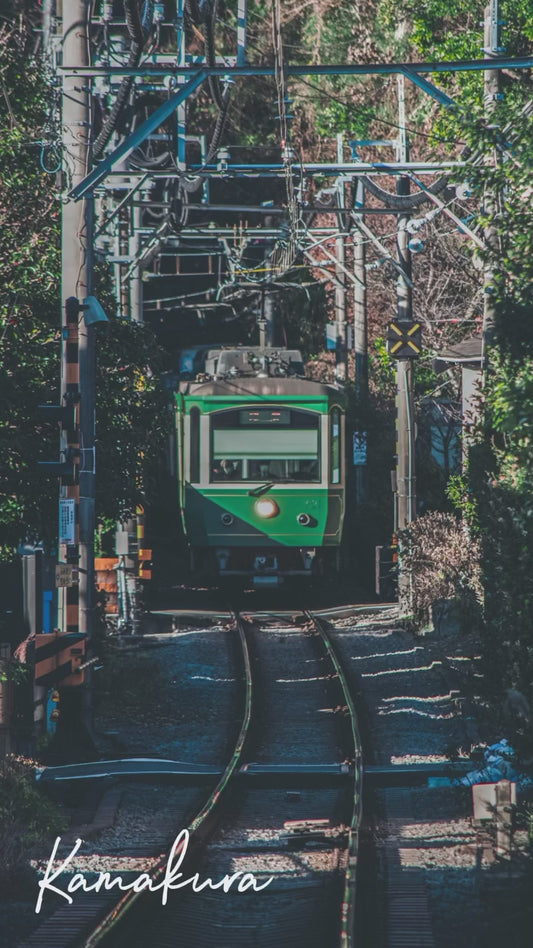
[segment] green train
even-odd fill
[[[179,500],[183,527],[191,552],[192,568],[199,574],[253,583],[254,587],[277,585],[295,576],[310,579],[338,566],[345,505],[345,410],[343,394],[337,387],[305,379],[302,358],[297,350],[242,347],[216,350],[206,353],[205,372],[194,381],[181,381],[176,392],[176,412]]]

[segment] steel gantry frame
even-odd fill
[[[168,74],[175,76],[190,76],[188,82],[162,105],[137,129],[133,132],[76,186],[68,195],[76,201],[99,185],[119,161],[127,157],[210,77],[228,77],[235,81],[238,77],[274,76],[274,68],[265,66],[209,67],[202,66],[199,70],[191,66],[182,68],[168,68]],[[455,100],[421,76],[421,72],[431,73],[532,68],[533,57],[507,58],[497,59],[468,60],[456,62],[406,64],[402,63],[358,65],[306,66],[286,66],[286,76],[375,75],[403,75],[445,107],[457,107]],[[360,162],[305,163],[305,173],[326,174],[344,173],[359,174],[372,171],[390,174],[412,169],[437,171],[447,167],[456,167],[466,163],[459,162],[402,164],[401,162],[375,163],[360,163]],[[118,67],[108,69],[78,70],[64,70],[64,74],[93,77],[98,74],[109,75],[161,76],[164,70],[141,67],[135,71]],[[283,164],[232,165],[229,170],[235,175],[246,171],[283,173]],[[216,165],[191,166],[191,172],[203,170],[206,175],[218,174]],[[293,165],[299,171],[298,162]]]
[[[247,0],[238,0],[237,56],[226,57],[223,64],[208,64],[185,54],[184,0],[177,0],[177,53],[175,58],[166,55],[163,62],[139,65],[135,68],[108,65],[66,70],[65,75],[145,78],[165,76],[178,85],[178,89],[168,97],[140,127],[135,129],[71,190],[69,196],[75,200],[92,194],[101,187],[116,188],[124,179],[123,167],[129,156],[177,110],[176,170],[150,171],[149,181],[160,179],[181,181],[184,175],[191,174],[204,183],[218,177],[287,177],[287,160],[277,163],[229,163],[229,154],[221,164],[206,160],[186,166],[186,101],[207,82],[219,78],[234,83],[239,77],[276,76],[281,69],[277,60],[275,66],[253,65],[248,62],[246,45],[247,29]],[[446,108],[456,108],[456,102],[424,76],[446,72],[486,70],[489,64],[494,69],[495,60],[491,59],[439,63],[341,64],[302,66],[283,63],[283,77],[342,75],[397,75],[408,79]],[[399,153],[395,162],[362,162],[355,152],[351,162],[344,162],[341,145],[336,161],[300,164],[291,158],[291,173],[312,177],[316,175],[335,175],[355,178],[362,175],[408,174],[420,189],[426,192],[430,201],[438,202],[420,180],[421,174],[436,174],[463,167],[465,162],[402,162]],[[127,258],[114,255],[117,263],[129,261],[128,278],[151,256],[166,242],[165,228],[161,228],[144,248],[139,240],[131,242],[132,251]],[[498,59],[497,68],[522,68],[533,64],[533,57],[509,58]],[[119,203],[126,207],[142,185],[130,173],[126,178],[127,196]],[[222,237],[220,252],[223,256],[228,246],[216,227],[210,228],[210,237]],[[300,234],[299,248],[309,260],[311,247],[305,245],[305,231]],[[346,372],[344,356],[340,361],[339,381],[343,381]],[[365,226],[361,216],[351,217],[361,231]],[[463,230],[479,245],[479,238],[464,225]],[[142,317],[142,303],[130,309]],[[337,336],[342,342],[346,331],[339,330]],[[367,237],[377,244],[375,236],[367,230]],[[203,209],[210,206],[204,194]],[[441,210],[452,215],[441,201]],[[136,208],[137,225],[142,213]],[[337,245],[340,249],[340,236],[337,232]]]

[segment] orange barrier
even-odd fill
[[[97,591],[105,593],[105,605],[104,610],[106,614],[114,615],[118,614],[118,594],[116,565],[118,565],[118,557],[97,557],[94,562],[95,570],[95,580]]]

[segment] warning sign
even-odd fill
[[[70,564],[57,564],[55,571],[56,587],[70,587],[78,583],[78,570]]]
[[[63,544],[74,545],[76,541],[75,538],[75,499],[61,499],[59,502],[59,543]]]

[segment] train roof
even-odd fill
[[[265,377],[254,376],[241,378],[227,379],[214,379],[201,382],[182,381],[179,385],[179,390],[182,394],[199,398],[210,397],[254,397],[267,396],[310,397],[343,399],[343,390],[334,385],[303,378]]]
[[[239,346],[226,348],[220,347],[207,352],[205,360],[205,374],[215,379],[261,376],[276,377],[305,376],[305,371],[302,356],[299,350],[282,347]]]

